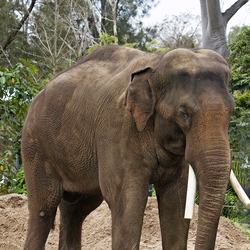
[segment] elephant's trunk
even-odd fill
[[[216,237],[217,229],[226,190],[228,182],[229,176],[230,166],[227,160],[216,163],[215,156],[213,158],[212,156],[207,158],[207,160],[200,163],[200,168],[206,168],[209,170],[204,170],[203,172],[198,174],[198,182],[200,198],[199,205],[199,212],[196,245],[196,249],[214,249],[214,245]]]
[[[209,249],[214,249],[215,242],[218,224],[226,190],[229,179],[230,169],[230,151],[227,136],[227,129],[224,125],[214,124],[216,120],[216,115],[211,119],[206,119],[205,125],[200,123],[198,128],[192,128],[187,138],[186,153],[186,159],[192,166],[196,174],[198,185],[200,198],[199,203],[198,223],[196,239],[196,249],[208,250]],[[221,121],[221,115],[217,121]]]

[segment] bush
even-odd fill
[[[33,65],[31,60],[20,59],[20,62],[14,66],[9,68],[5,67],[0,68],[0,142],[0,193],[7,193],[14,189],[13,187],[15,180],[19,179],[22,172],[18,172],[20,156],[21,132],[29,104],[34,96],[40,91],[44,84],[37,84],[35,77],[37,71],[36,67]],[[19,182],[19,189],[22,190],[21,185]]]

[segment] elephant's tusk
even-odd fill
[[[190,164],[189,166],[188,181],[187,188],[186,203],[185,207],[185,211],[184,218],[187,219],[192,219],[194,207],[195,202],[196,190],[196,177],[193,169]]]
[[[244,205],[246,208],[250,209],[250,200],[245,192],[238,181],[233,171],[234,170],[231,170],[230,177],[230,183],[231,185],[238,197]]]

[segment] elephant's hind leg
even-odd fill
[[[61,190],[60,183],[57,179],[53,174],[53,170],[52,166],[41,157],[37,154],[35,158],[30,161],[26,159],[23,161],[28,195],[29,216],[27,237],[25,244],[24,249],[34,249],[39,250],[45,248],[45,244],[50,230],[54,228],[54,223],[57,207],[60,202],[62,193]]]
[[[94,195],[83,195],[76,193],[64,192],[63,199],[60,204],[59,209],[60,207],[60,232],[59,249],[70,249],[74,250],[81,249],[81,238],[82,224],[87,215],[100,205],[103,199],[101,193],[98,193]]]

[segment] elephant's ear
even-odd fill
[[[153,91],[150,85],[150,81],[149,79],[152,72],[152,68],[148,67],[141,70],[134,72],[131,76],[131,82],[127,90],[125,104],[132,114],[133,116],[138,130],[141,131],[145,128],[147,122],[150,117],[154,112],[155,98]]]

